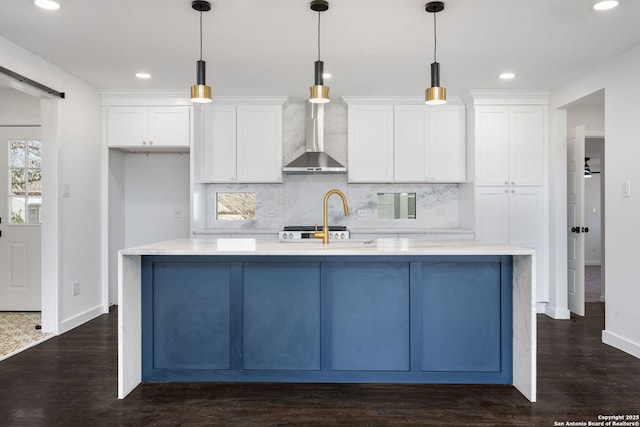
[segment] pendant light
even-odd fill
[[[212,102],[211,87],[206,85],[206,63],[202,59],[202,13],[211,10],[211,5],[208,1],[200,0],[194,0],[192,3],[192,8],[200,13],[200,58],[197,62],[197,84],[192,86],[191,87],[191,101],[195,103],[207,103]]]
[[[587,157],[585,159],[584,173],[584,177],[587,178],[591,178],[592,174],[591,170],[588,164],[588,162],[590,159],[591,158]]]
[[[324,0],[313,0],[310,4],[310,9],[318,13],[317,38],[317,44],[318,58],[314,64],[314,86],[310,86],[310,93],[309,102],[314,103],[327,103],[330,101],[329,96],[329,87],[324,85],[323,63],[320,59],[320,18],[321,12],[328,10],[329,6],[328,2]]]
[[[431,105],[438,105],[446,103],[446,90],[444,87],[440,87],[440,73],[439,64],[436,60],[437,45],[436,32],[436,14],[444,9],[444,2],[438,1],[433,1],[425,4],[425,10],[428,12],[433,14],[434,22],[434,61],[431,65],[431,87],[427,88],[425,92],[425,103]]]

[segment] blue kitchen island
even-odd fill
[[[215,381],[432,383],[464,383],[513,384],[529,399],[535,401],[535,306],[533,302],[533,251],[472,241],[440,241],[397,239],[336,243],[285,243],[247,239],[193,239],[172,241],[125,250],[120,252],[119,327],[119,398],[123,398],[142,381]]]

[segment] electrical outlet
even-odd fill
[[[368,215],[368,210],[366,209],[358,209],[357,212],[357,216],[360,217],[367,217]]]
[[[180,207],[176,207],[174,214],[174,216],[177,220],[178,219],[182,218],[183,214],[182,208]]]
[[[80,294],[80,283],[78,282],[73,282],[72,285],[72,296],[76,296]]]
[[[275,210],[273,209],[266,209],[264,214],[266,218],[267,217],[275,217]]]
[[[436,216],[446,216],[446,209],[444,208],[436,208],[435,213]]]

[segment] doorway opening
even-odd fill
[[[567,161],[567,207],[568,289],[568,300],[571,313],[581,316],[585,316],[585,303],[605,302],[605,227],[605,203],[604,190],[605,171],[604,88],[567,105],[568,152]]]
[[[589,168],[589,176],[585,174],[585,223],[589,231],[585,236],[585,302],[604,302],[605,293],[603,267],[603,252],[604,202],[603,192],[604,188],[604,159],[603,161],[605,139],[601,137],[585,137],[585,163]]]

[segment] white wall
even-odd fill
[[[637,305],[640,300],[640,289],[637,285],[637,243],[640,239],[640,229],[628,226],[635,223],[640,212],[640,192],[632,190],[640,187],[640,170],[637,166],[637,160],[640,156],[640,146],[638,142],[638,119],[640,115],[640,79],[640,44],[574,81],[554,90],[551,97],[552,117],[566,114],[560,110],[566,105],[588,94],[605,88],[605,122],[606,146],[605,169],[607,174],[604,193],[606,209],[605,228],[606,265],[605,280],[607,284],[605,323],[602,341],[640,357],[640,312]],[[566,189],[566,183],[564,188],[556,188],[556,198],[558,202],[550,220],[562,226],[563,217],[566,225],[566,195],[563,206],[561,195]],[[566,130],[559,126],[552,129],[551,142],[558,157],[566,148]],[[563,160],[558,158],[555,171],[556,177],[566,173],[566,153]],[[621,197],[622,184],[625,180],[631,182],[632,193],[630,197]],[[566,293],[566,282],[556,282],[557,294]],[[566,252],[555,253],[555,257],[565,257]]]
[[[40,125],[40,99],[36,97],[26,94],[10,88],[2,88],[0,91],[0,125],[11,125],[15,126],[28,125]]]
[[[605,116],[604,105],[576,105],[578,106],[573,106],[567,110],[567,128],[570,130],[575,129],[576,126],[583,125],[585,126],[585,131],[587,136],[591,135],[604,136],[604,120]]]
[[[118,303],[118,271],[117,254],[118,250],[125,248],[124,237],[124,216],[125,208],[124,204],[125,184],[125,154],[122,150],[109,149],[105,149],[108,153],[108,202],[108,224],[107,243],[106,250],[108,254],[109,263],[108,270],[109,283],[108,300],[110,305]]]
[[[85,82],[28,52],[0,36],[0,54],[4,67],[65,93],[67,98],[60,100],[44,100],[42,104],[42,136],[44,148],[43,224],[42,229],[43,264],[43,327],[45,331],[64,332],[104,312],[107,307],[102,295],[103,279],[101,272],[101,246],[100,237],[102,208],[101,203],[101,120],[100,97],[97,90]],[[71,287],[73,282],[80,283],[80,295],[72,296]],[[70,197],[62,197],[62,184],[69,184]]]
[[[176,153],[126,153],[124,162],[124,247],[131,247],[163,240],[190,237],[189,223],[190,219],[189,153],[180,154]],[[180,218],[175,214],[178,209],[181,213]]]

